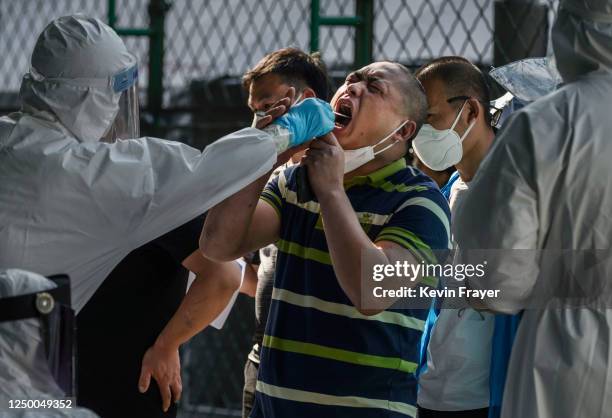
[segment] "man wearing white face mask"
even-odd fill
[[[389,264],[392,250],[411,261],[421,260],[419,249],[447,249],[449,244],[449,213],[447,204],[434,183],[421,173],[405,165],[404,157],[410,141],[424,120],[427,101],[421,86],[406,68],[396,63],[378,62],[367,66],[349,75],[330,102],[336,113],[336,128],[332,134],[313,141],[303,160],[316,199],[302,203],[298,202],[295,166],[290,168],[266,184],[266,176],[210,210],[201,241],[201,247],[207,256],[220,261],[276,241],[279,250],[271,307],[262,347],[255,405],[251,417],[328,416],[354,418],[380,416],[397,417],[416,416],[416,382],[415,373],[426,310],[367,310],[361,302],[361,267],[358,261],[363,251],[371,250],[380,264]]]
[[[419,132],[413,142],[413,148],[420,159],[429,167],[436,170],[443,170],[455,166],[460,176],[452,186],[449,200],[453,215],[457,204],[467,191],[468,185],[493,142],[494,136],[487,104],[490,100],[488,87],[481,71],[462,57],[443,57],[429,63],[417,71],[416,76],[423,85],[428,99],[428,109],[427,122]],[[433,326],[427,349],[427,366],[419,378],[419,417],[487,417],[489,402],[489,378],[490,354],[493,326],[493,315],[469,309],[455,309],[443,306]],[[459,283],[451,279],[443,285],[450,287]]]

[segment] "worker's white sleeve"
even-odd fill
[[[457,259],[464,264],[485,264],[485,276],[468,279],[468,286],[475,289],[500,290],[499,297],[484,299],[484,303],[491,310],[513,314],[523,308],[533,289],[539,272],[538,257],[536,253],[538,228],[537,196],[534,185],[533,157],[529,149],[530,138],[526,116],[510,119],[504,133],[498,137],[489,154],[483,162],[463,201],[458,204],[457,214],[453,222],[453,230],[458,249]]]
[[[87,176],[92,196],[97,204],[98,213],[91,223],[102,223],[106,221],[108,236],[118,240],[117,233],[121,233],[121,240],[129,242],[129,246],[133,249],[179,226],[201,214],[270,171],[276,161],[277,152],[273,138],[262,130],[246,128],[221,138],[206,148],[203,152],[182,143],[154,138],[143,138],[121,141],[110,146],[97,148],[89,164]]]
[[[48,131],[48,144],[44,149],[44,158],[30,162],[34,175],[21,183],[36,199],[22,200],[37,211],[35,221],[42,226],[37,231],[28,233],[27,238],[11,238],[15,243],[9,255],[5,250],[0,258],[46,274],[69,273],[73,279],[73,305],[79,311],[112,270],[129,252],[202,214],[215,205],[272,170],[277,157],[275,138],[260,130],[248,127],[226,136],[207,147],[203,152],[182,143],[153,138],[142,138],[122,141],[112,144],[97,142],[77,143],[72,139],[53,139],[53,131]],[[29,248],[25,254],[21,248]],[[17,214],[14,219],[22,219]]]

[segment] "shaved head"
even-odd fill
[[[365,70],[372,66],[381,64],[387,67],[397,75],[396,84],[401,96],[403,105],[400,111],[402,115],[414,121],[417,126],[417,132],[425,121],[427,114],[427,100],[425,92],[422,85],[407,67],[399,63],[390,61],[383,61],[364,67],[361,71]]]

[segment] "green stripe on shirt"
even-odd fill
[[[329,347],[321,345],[280,338],[265,334],[263,341],[263,345],[268,348],[334,360],[358,365],[397,370],[407,373],[414,373],[417,367],[416,363],[410,362],[399,358],[378,356]]]
[[[305,247],[293,242],[288,241],[280,239],[276,244],[279,250],[285,253],[293,255],[297,257],[314,261],[324,264],[331,265],[331,258],[328,252],[323,251],[313,248]]]
[[[270,199],[267,195],[261,195],[259,199],[269,204],[275,211],[279,217],[280,219],[281,217],[281,210],[274,201]]]
[[[425,208],[432,212],[444,226],[446,230],[447,236],[449,237],[448,244],[448,248],[451,249],[450,235],[451,237],[450,224],[450,219],[445,212],[437,203],[426,197],[421,196],[417,196],[406,200],[395,212],[397,213],[409,206],[420,206]]]
[[[271,200],[277,205],[279,209],[282,208],[282,199],[270,190],[265,190],[261,193],[261,197],[266,197]]]
[[[415,234],[403,228],[397,227],[385,227],[380,232],[375,241],[380,241],[387,240],[395,242],[403,246],[413,252],[419,253],[414,255],[418,257],[418,258],[430,263],[436,263],[437,259],[434,253],[428,245],[424,242]]]

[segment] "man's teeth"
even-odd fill
[[[338,112],[334,112],[335,114],[335,125],[336,125],[340,127],[345,127],[350,122],[351,118],[349,115],[343,114]]]

